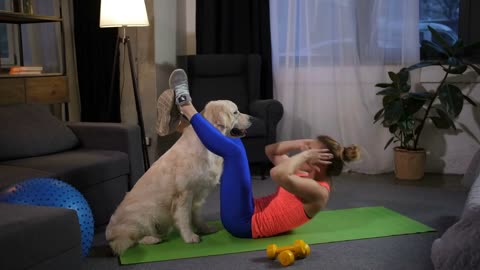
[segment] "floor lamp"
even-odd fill
[[[143,157],[145,171],[149,169],[150,164],[148,154],[144,124],[140,98],[139,96],[137,76],[135,72],[134,61],[129,37],[126,34],[126,27],[140,27],[149,26],[145,3],[144,0],[101,0],[100,19],[100,28],[115,27],[121,27],[123,30],[123,35],[118,38],[116,43],[114,60],[112,72],[112,78],[109,95],[109,101],[110,103],[113,96],[113,89],[114,71],[116,67],[119,50],[119,44],[123,44],[128,49],[128,59],[130,66],[133,88],[135,104],[137,115],[138,125],[140,126]]]

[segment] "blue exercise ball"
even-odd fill
[[[92,213],[88,203],[81,193],[72,186],[62,181],[51,178],[37,178],[24,181],[6,189],[0,196],[0,201],[16,204],[21,204],[41,206],[58,207],[71,209],[76,211],[80,225],[82,250],[83,256],[86,257],[92,244],[94,231],[94,222]]]

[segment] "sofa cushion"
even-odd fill
[[[43,155],[67,150],[75,147],[78,143],[78,139],[70,129],[64,125],[64,123],[55,117],[44,107],[39,105],[25,104],[20,104],[16,105],[10,105],[0,106],[0,122],[2,126],[0,133],[0,160],[8,160]]]
[[[80,190],[85,189],[96,184],[106,181],[119,176],[124,175],[129,173],[129,166],[128,155],[122,152],[105,150],[79,149],[48,155],[2,162],[0,165],[6,165],[31,169],[47,172],[54,177],[58,178],[70,184]]]
[[[54,174],[45,171],[28,168],[13,166],[7,165],[3,165],[2,166],[0,162],[0,190],[6,187],[10,186],[27,179],[45,177],[54,177]]]
[[[0,246],[0,252],[1,256],[0,265],[0,269],[29,269],[67,253],[74,251],[64,269],[77,269],[80,262],[81,254],[81,237],[80,228],[77,215],[74,210],[64,208],[46,207],[0,203]],[[47,269],[59,269],[59,267]]]

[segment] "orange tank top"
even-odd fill
[[[254,199],[254,213],[251,219],[251,224],[252,238],[268,237],[289,231],[309,221],[310,219],[304,211],[303,204],[299,198],[281,187],[278,187],[277,191],[270,195],[263,197]],[[330,192],[330,185],[326,182],[317,182],[318,184],[325,187]]]

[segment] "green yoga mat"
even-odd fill
[[[127,250],[120,258],[120,264],[130,264],[196,257],[263,250],[270,244],[274,243],[278,245],[289,245],[299,238],[310,244],[314,244],[381,237],[435,231],[429,227],[384,207],[365,207],[349,209],[324,211],[319,213],[313,220],[286,234],[269,238],[255,239],[243,239],[233,237],[223,229],[214,234],[202,236],[202,241],[197,244],[185,244],[178,234],[172,234],[167,241],[154,245],[138,245]],[[217,226],[221,226],[219,222],[216,222]]]

